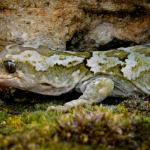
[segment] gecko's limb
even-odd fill
[[[83,90],[83,95],[81,95],[78,99],[74,100],[71,101],[64,104],[64,106],[55,106],[57,107],[51,106],[47,109],[49,110],[66,111],[71,108],[74,107],[81,105],[90,104],[90,105],[95,103],[100,102],[110,95],[114,88],[114,83],[111,79],[102,77],[91,81],[90,83],[86,85],[84,92]]]
[[[82,95],[76,100],[71,101],[67,103],[66,102],[64,106],[72,107],[84,104],[91,104],[95,103],[100,102],[110,95],[113,90],[114,86],[114,84],[112,80],[108,78],[98,78],[94,80],[87,85],[83,93],[83,95]]]

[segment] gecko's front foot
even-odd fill
[[[70,108],[66,106],[63,106],[59,105],[57,106],[50,106],[47,108],[47,112],[51,111],[62,112],[67,112],[72,108]]]
[[[62,112],[67,112],[73,108],[74,108],[81,105],[85,105],[88,101],[83,99],[75,99],[77,100],[73,100],[64,104],[64,105],[50,106],[47,108],[47,111],[51,111]]]

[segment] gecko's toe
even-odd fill
[[[62,105],[58,106],[50,106],[47,108],[47,112],[53,111],[60,112],[68,112],[69,110],[70,109],[64,106],[60,106]]]

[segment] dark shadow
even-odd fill
[[[100,103],[104,105],[109,105],[107,106],[112,105],[117,105],[121,103],[125,100],[126,100],[126,98],[114,97],[109,97],[107,98]]]
[[[138,44],[131,41],[121,40],[116,38],[112,38],[114,39],[108,43],[104,45],[99,45],[98,50],[100,51],[104,51],[117,48],[122,47],[128,47],[133,46]]]
[[[76,99],[80,96],[80,94],[74,91],[68,92],[70,93],[63,94],[59,96],[51,96],[43,95],[31,92],[24,91],[22,90],[17,89],[15,90],[13,91],[15,92],[11,92],[11,90],[6,90],[8,91],[2,92],[0,94],[0,99],[6,103],[8,104],[21,103],[36,103],[49,102],[54,101],[54,103],[63,103],[71,100]]]
[[[63,94],[59,96],[47,96],[30,92],[22,91],[24,90],[18,90],[18,89],[13,92],[10,90],[8,90],[2,93],[1,91],[0,96],[0,101],[1,99],[0,107],[0,111],[7,109],[9,110],[8,113],[13,115],[20,114],[24,112],[31,112],[39,110],[46,110],[48,106],[53,105],[62,105],[66,102],[76,99],[80,96],[80,94],[76,92],[71,92],[64,94]],[[38,109],[37,107],[38,105]]]

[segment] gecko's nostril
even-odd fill
[[[16,64],[11,60],[6,60],[5,62],[4,60],[4,65],[8,73],[15,73],[16,71]]]

